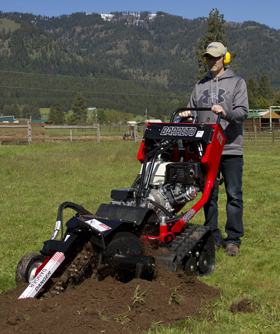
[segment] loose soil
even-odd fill
[[[253,313],[255,309],[254,305],[252,301],[252,300],[245,298],[240,301],[241,302],[236,303],[232,303],[231,308],[230,306],[230,311],[233,313],[237,313],[241,312],[246,313]]]
[[[177,321],[183,319],[209,316],[206,311],[201,315],[201,307],[205,307],[208,302],[220,296],[219,290],[206,285],[196,277],[188,277],[184,272],[170,273],[158,265],[152,281],[134,279],[127,283],[122,283],[109,276],[103,281],[88,279],[74,288],[70,288],[65,292],[52,298],[48,297],[18,300],[18,298],[28,285],[24,284],[12,290],[0,294],[0,329],[2,333],[34,333],[38,334],[61,333],[134,333],[140,333],[147,330],[155,324],[172,325]]]

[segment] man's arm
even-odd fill
[[[226,110],[226,115],[225,113],[224,119],[230,123],[236,124],[241,123],[243,123],[247,117],[249,113],[249,109],[248,98],[247,89],[245,81],[241,78],[237,83],[234,90],[233,97],[233,106],[232,110]]]

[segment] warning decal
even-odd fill
[[[107,231],[111,229],[111,227],[110,227],[105,224],[101,222],[96,219],[91,219],[93,220],[89,220],[85,222],[90,225],[93,228],[99,231],[99,232],[103,232]]]
[[[21,295],[18,299],[33,298],[44,285],[64,260],[65,258],[64,254],[60,252],[56,252],[53,256],[42,269]]]

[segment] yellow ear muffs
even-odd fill
[[[224,56],[224,61],[223,59],[224,66],[230,65],[229,64],[231,60],[231,56],[229,52],[226,52]],[[207,66],[207,62],[206,57],[203,57],[203,61]]]
[[[229,52],[226,52],[224,56],[224,62],[223,60],[224,66],[225,66],[229,65],[231,58],[231,56]]]

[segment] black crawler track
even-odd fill
[[[194,274],[201,276],[211,273],[214,269],[215,260],[213,235],[212,234],[208,227],[200,226],[189,226],[187,229],[174,239],[172,243],[169,247],[169,253],[162,255],[158,255],[158,258],[162,266],[171,272],[175,272],[178,268],[185,269],[188,273],[187,263],[191,258],[197,265]],[[207,257],[204,255],[207,254]]]

